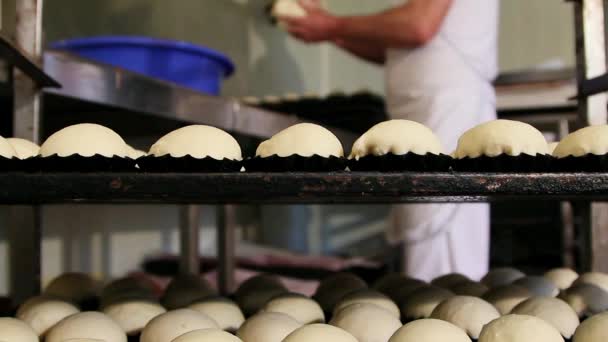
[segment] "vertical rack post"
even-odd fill
[[[200,206],[192,205],[180,206],[179,226],[180,240],[180,274],[191,274],[198,275],[200,272],[200,262],[199,251],[200,213],[201,209]]]
[[[234,275],[236,267],[235,253],[236,235],[236,214],[234,206],[230,205],[218,206],[217,222],[218,236],[218,259],[219,263],[218,272],[218,276],[219,290],[223,295],[227,295],[231,294],[235,287],[235,282]]]

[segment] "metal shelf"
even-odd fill
[[[341,173],[299,173],[277,174],[248,173],[234,174],[148,174],[126,173],[90,174],[34,174],[14,173],[0,175],[0,203],[5,204],[111,203],[225,204],[300,203],[398,203],[421,202],[474,202],[510,199],[553,200],[608,200],[608,174],[571,173],[549,174],[486,174],[464,173]]]

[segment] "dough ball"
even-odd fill
[[[166,135],[161,138],[150,148],[149,155],[157,157],[168,155],[177,158],[186,156],[190,156],[197,159],[202,159],[208,157],[218,160],[242,160],[242,154],[240,146],[236,140],[229,134],[221,130],[214,127],[201,125],[192,125],[175,130]]]
[[[525,274],[518,270],[511,268],[498,268],[490,271],[487,275],[480,281],[490,288],[498,287],[512,284],[515,281],[521,278],[525,277]]]
[[[547,297],[555,297],[559,294],[559,290],[552,282],[547,279],[543,277],[535,276],[529,276],[516,280],[513,285],[521,286],[527,288],[534,296]]]
[[[515,306],[516,306],[534,295],[527,289],[523,287],[515,285],[509,285],[490,289],[482,298],[495,306],[502,315],[505,315],[511,312]]]
[[[477,297],[460,296],[456,296],[446,300],[439,304],[431,314],[431,318],[443,320],[452,323],[466,331],[469,336],[474,339],[478,338],[483,326],[497,318],[501,315],[493,305]]]
[[[106,315],[98,312],[83,312],[68,317],[56,324],[48,333],[45,340],[47,342],[64,342],[67,340],[82,338],[80,339],[95,339],[103,341],[122,342],[127,342],[127,336],[120,326]]]
[[[231,332],[235,332],[242,324],[246,320],[241,310],[235,302],[225,298],[217,297],[215,298],[210,298],[193,304],[188,307],[189,308],[205,314],[215,320],[219,324],[220,329]]]
[[[16,157],[20,159],[26,159],[34,157],[38,155],[40,151],[40,147],[36,144],[30,141],[25,139],[15,138],[9,138],[5,140],[7,140],[9,144],[13,147],[16,153]]]
[[[420,155],[433,154],[437,155],[443,153],[443,148],[439,139],[430,129],[423,125],[413,121],[403,120],[392,120],[377,124],[360,137],[353,145],[351,154],[349,158],[358,160],[359,158],[371,155],[378,156],[389,154],[400,155],[404,155],[408,153],[414,153]]]
[[[334,316],[344,309],[353,304],[365,303],[377,305],[391,313],[394,317],[399,318],[400,316],[400,311],[398,306],[387,296],[377,291],[368,289],[362,289],[348,294],[341,299],[335,307],[333,311]]]
[[[452,287],[451,290],[452,292],[457,295],[469,296],[480,297],[480,298],[484,295],[489,291],[489,287],[482,283],[478,282],[471,281]]]
[[[597,272],[589,272],[591,273],[586,273],[580,276],[573,284],[573,286],[584,284],[589,284],[594,285],[601,288],[605,291],[608,291],[608,274]]]
[[[475,158],[482,156],[494,157],[505,154],[511,156],[518,156],[522,154],[526,154],[532,156],[548,154],[548,147],[545,139],[541,132],[532,126],[522,122],[507,120],[495,120],[477,126],[466,132],[460,137],[456,151],[456,158],[461,159],[468,157]]]
[[[588,316],[602,312],[608,311],[608,292],[597,286],[590,284],[580,284],[572,287],[563,292],[559,297],[569,304],[578,315],[580,317]]]
[[[127,145],[128,151],[128,157],[132,159],[137,159],[146,156],[147,154],[146,152],[136,149],[129,145]]]
[[[301,7],[297,1],[291,0],[279,0],[275,2],[271,12],[272,16],[278,19],[287,17],[290,18],[301,18],[307,16],[307,12]]]
[[[396,279],[392,281],[385,284],[377,290],[383,293],[390,297],[394,302],[398,304],[402,303],[403,299],[408,296],[414,291],[422,287],[428,286],[428,284],[418,279],[404,278]]]
[[[257,149],[256,156],[266,158],[275,155],[282,157],[297,155],[304,157],[309,157],[316,155],[327,158],[332,157],[344,157],[344,152],[341,143],[333,133],[323,127],[313,124],[304,123],[289,127],[275,135],[269,140],[262,142]]]
[[[445,289],[449,289],[463,283],[472,282],[469,278],[461,274],[454,273],[452,274],[445,275],[434,279],[431,283],[432,285],[440,287]]]
[[[107,307],[102,312],[120,325],[127,335],[138,335],[150,321],[156,317],[167,312],[161,305],[152,302],[138,301],[131,301],[114,304]]]
[[[435,286],[424,286],[414,291],[409,295],[403,299],[401,306],[401,311],[402,317],[406,320],[411,320],[431,317],[433,311],[441,302],[454,296],[454,295],[451,291]]]
[[[386,294],[386,290],[394,286],[403,282],[408,281],[408,278],[398,273],[388,273],[373,283],[372,288],[385,294]]]
[[[217,329],[201,329],[203,330],[198,330],[187,333],[176,338],[171,342],[244,342],[236,336],[221,330]]]
[[[195,302],[200,301],[208,297],[215,296],[216,292],[212,287],[205,279],[198,275],[179,275],[170,282],[161,300],[162,305],[169,310],[187,307],[189,305]]]
[[[573,339],[574,342],[589,342],[608,341],[608,313],[603,313],[592,317],[586,320],[580,324],[575,333]]]
[[[521,303],[514,308],[511,313],[514,314],[535,316],[544,320],[558,330],[565,339],[570,339],[579,324],[579,319],[577,314],[567,303],[560,299],[548,297],[536,297],[527,300]]]
[[[0,318],[0,341],[13,342],[38,342],[39,340],[38,336],[34,330],[27,324],[17,319],[4,317],[6,318]]]
[[[405,325],[401,328],[390,338],[389,342],[438,342],[442,341],[451,342],[471,342],[471,340],[462,329],[448,322],[435,319],[422,319],[411,322]]]
[[[479,342],[563,342],[564,340],[558,331],[552,326],[541,319],[532,316],[522,315],[507,315],[493,321],[484,327],[479,338]]]
[[[296,330],[284,339],[283,342],[303,342],[320,341],[343,342],[359,342],[356,338],[349,333],[340,328],[324,324],[313,324],[304,326]]]
[[[0,136],[0,157],[8,158],[9,159],[18,157],[17,153],[13,146],[4,138]]]
[[[322,280],[317,289],[313,297],[321,306],[326,313],[332,313],[334,308],[343,297],[358,290],[366,289],[367,285],[364,280],[353,274],[347,273],[337,273]]]
[[[155,285],[146,279],[131,277],[127,277],[113,281],[106,285],[102,291],[101,298],[101,307],[102,309],[114,304],[129,301],[146,301],[153,302],[157,301],[157,297],[155,293]]]
[[[128,147],[124,140],[116,133],[112,130],[103,126],[95,124],[79,124],[67,127],[51,135],[42,145],[40,149],[40,156],[47,157],[57,154],[60,158],[74,155],[89,157],[96,155],[100,155],[106,157],[127,157],[128,153]]]
[[[177,337],[189,332],[201,329],[220,329],[215,321],[208,316],[194,310],[188,309],[178,309],[160,315],[151,320],[145,327],[142,332],[140,339],[141,342],[170,342]]]
[[[281,342],[291,333],[303,325],[291,317],[285,314],[269,312],[264,312],[255,315],[248,319],[237,331],[237,336],[244,341],[251,342]]]
[[[99,295],[101,287],[100,283],[89,275],[78,273],[66,273],[52,280],[46,288],[44,294],[57,297],[69,301],[76,303],[81,303],[96,297]]]
[[[320,305],[312,299],[302,295],[296,294],[285,294],[274,298],[267,303],[266,304],[263,309],[264,312],[276,312],[286,314],[297,320],[299,322],[303,324],[324,323],[325,321],[325,315]]]
[[[558,158],[564,158],[570,156],[580,157],[588,154],[601,155],[605,155],[608,151],[608,125],[599,125],[595,126],[589,126],[576,131],[570,134],[563,139],[554,150],[553,155]]]
[[[277,276],[262,274],[249,279],[240,285],[235,294],[236,301],[247,317],[255,314],[261,310],[267,302],[276,297],[283,294],[288,293],[288,291]]]
[[[570,287],[579,276],[576,272],[570,269],[566,268],[558,268],[549,271],[544,274],[544,277],[553,283],[559,290],[564,290]]]
[[[26,323],[35,331],[38,336],[43,336],[55,325],[65,318],[80,312],[78,308],[72,304],[58,299],[54,299],[47,297],[34,297],[23,304],[17,312],[16,318]]]
[[[552,143],[548,143],[548,153],[552,155],[559,144],[559,142],[550,142]]]
[[[363,303],[352,304],[337,313],[332,319],[330,324],[346,331],[353,335],[359,342],[383,342],[388,341],[393,334],[402,326],[399,316],[396,317],[394,313],[374,304]]]

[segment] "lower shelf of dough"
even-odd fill
[[[65,274],[53,280],[40,296],[29,299],[19,307],[13,317],[0,318],[0,341],[34,342],[42,339],[47,342],[81,341],[202,342],[244,341],[249,342],[314,342],[318,341],[353,342],[408,342],[433,341],[462,342],[476,340],[483,342],[557,342],[571,339],[576,342],[601,342],[608,332],[608,299],[608,274],[590,273],[580,275],[569,269],[553,269],[542,275],[527,275],[513,268],[493,269],[479,282],[458,274],[443,275],[429,283],[397,274],[389,274],[368,283],[353,273],[337,273],[321,280],[313,297],[290,292],[277,276],[267,274],[257,275],[243,282],[231,297],[221,297],[204,278],[192,275],[175,277],[162,291],[152,280],[144,276],[123,278],[104,284],[84,274],[73,273]]]

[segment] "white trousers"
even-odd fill
[[[394,206],[392,213],[391,223],[387,236],[391,243],[404,243],[404,272],[409,276],[428,281],[438,276],[454,272],[463,274],[473,279],[479,279],[487,273],[489,265],[490,211],[488,204],[410,204]],[[427,92],[415,91],[410,92],[404,91],[403,96],[400,100],[392,103],[403,103],[388,109],[393,118],[413,120],[425,124],[439,136],[449,154],[456,148],[458,138],[467,130],[483,122],[495,119],[496,115],[494,91],[489,84],[480,81],[469,85]]]

